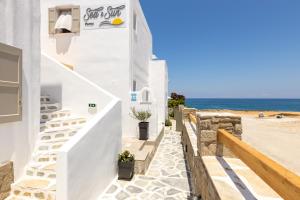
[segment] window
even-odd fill
[[[133,18],[133,28],[135,32],[136,34],[137,32],[137,17],[136,13],[134,13]]]
[[[142,98],[142,102],[146,103],[150,101],[149,97],[150,93],[148,90],[144,90],[146,91],[143,91]]]
[[[79,33],[80,31],[80,7],[78,6],[74,6],[70,5],[68,6],[61,6],[53,8],[49,8],[49,34],[68,33]]]
[[[145,102],[149,102],[149,91],[146,91],[146,93]]]
[[[136,80],[133,80],[132,90],[135,92],[137,89],[137,84]]]
[[[59,16],[56,22],[55,27],[55,32],[58,33],[71,33],[72,29],[72,14],[71,9],[67,9],[65,10],[59,10]]]
[[[22,117],[22,103],[21,99],[22,79],[22,50],[5,44],[0,43],[0,123],[5,123],[9,122],[20,121]]]

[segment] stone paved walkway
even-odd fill
[[[153,160],[146,175],[135,175],[131,182],[117,180],[110,186],[101,199],[120,200],[126,199],[131,200],[147,200],[153,199],[157,200],[161,199],[168,200],[176,200],[191,199],[190,195],[189,176],[190,172],[187,171],[180,136],[178,132],[166,130],[165,136],[164,136]]]

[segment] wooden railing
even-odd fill
[[[225,146],[240,159],[269,185],[275,191],[283,198],[287,200],[300,200],[300,177],[295,174],[279,164],[240,140],[231,134],[224,130],[218,130],[217,141],[218,145]],[[294,159],[299,159],[298,157]]]

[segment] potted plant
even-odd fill
[[[119,154],[118,163],[118,175],[119,179],[130,180],[131,180],[134,174],[134,165],[135,161],[133,153],[132,155],[129,151],[124,151],[123,153]]]
[[[134,118],[140,121],[139,126],[139,139],[142,140],[148,140],[149,136],[149,122],[146,121],[151,117],[151,115],[150,111],[136,111],[135,108],[132,108],[132,113]]]

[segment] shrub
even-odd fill
[[[142,122],[146,122],[151,116],[151,115],[150,111],[136,111],[136,109],[134,108],[130,109],[132,110],[133,117],[138,120]]]
[[[180,105],[185,105],[185,101],[181,99],[179,100],[170,99],[168,102],[168,107],[170,108],[174,108],[179,106]]]
[[[120,161],[118,162],[130,162],[134,161],[134,155],[130,153],[130,152],[126,150],[127,151],[122,152],[124,153],[119,154],[118,160]]]
[[[179,106],[180,105],[185,105],[185,96],[177,94],[178,93],[171,93],[171,99],[169,99],[168,103],[168,107],[170,108],[174,108]]]
[[[185,100],[185,96],[177,94],[178,93],[171,93],[171,98],[175,100],[183,100],[184,103]]]
[[[169,127],[172,126],[172,123],[170,119],[167,119],[165,122],[165,126]]]
[[[169,116],[170,118],[174,118],[175,114],[174,116],[174,110],[172,109],[173,110],[169,110]]]

